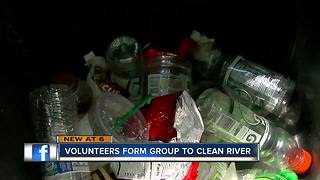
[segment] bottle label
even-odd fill
[[[168,75],[160,74],[152,74],[148,75],[148,94],[150,94],[153,96],[157,96],[166,95],[175,92],[179,91],[186,90],[189,88],[190,80],[188,77],[188,76],[182,74],[178,75],[174,75],[172,74]]]
[[[220,117],[216,122],[216,126],[222,129],[228,133],[230,135],[235,137],[239,140],[243,142],[254,143],[259,143],[261,138],[261,135],[260,135],[246,126],[241,124],[241,123],[228,116],[224,114],[220,116]]]
[[[46,162],[44,165],[43,172],[45,176],[53,176],[61,173],[72,172],[89,172],[89,166],[88,162]]]
[[[182,179],[191,163],[187,162],[120,162],[118,163],[111,163],[111,167],[115,173],[116,177],[120,179],[144,179],[148,180],[159,179],[167,179],[175,177],[175,179]]]
[[[151,165],[151,174],[150,179],[166,179],[170,177],[171,176],[176,173],[176,169],[177,163],[175,162],[152,162]]]
[[[116,173],[117,178],[122,179],[141,179],[146,177],[146,174],[150,166],[150,163],[148,162],[120,162],[118,167],[118,171],[114,171],[118,173]]]
[[[255,142],[255,139],[260,139],[259,144],[260,142],[260,147],[264,144],[266,140],[269,133],[270,129],[269,121],[263,117],[256,114],[251,110],[243,105],[235,101],[233,101],[233,109],[232,114],[237,117],[250,128],[248,131],[248,136],[245,137],[248,141],[253,142]],[[259,132],[259,134],[252,130],[254,130],[254,129]]]
[[[133,101],[137,101],[141,99],[142,97],[141,81],[140,77],[132,79],[129,81],[128,90],[130,95],[129,99]]]
[[[267,111],[271,112],[275,109],[278,104],[282,99],[284,95],[284,90],[280,86],[280,81],[284,79],[280,76],[272,72],[261,66],[252,64],[240,56],[237,56],[235,60],[231,63],[226,72],[224,80],[223,85],[226,89],[230,89],[233,91],[231,93],[235,95],[239,101],[249,106],[257,106],[267,110]]]
[[[242,142],[253,143],[259,143],[260,147],[265,143],[267,136],[269,132],[269,124],[268,122],[261,119],[261,123],[264,123],[265,127],[264,133],[262,134],[257,133],[257,132],[250,128],[250,126],[243,125],[243,124],[224,114],[222,114],[217,120],[215,123],[217,127],[222,129],[230,135],[234,137]]]

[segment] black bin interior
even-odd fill
[[[74,2],[73,4],[44,2],[33,4],[29,2],[3,2],[0,6],[0,26],[1,60],[0,113],[2,140],[9,148],[1,148],[0,177],[7,179],[39,179],[38,165],[34,163],[23,163],[23,142],[35,142],[32,125],[28,110],[28,95],[31,90],[49,82],[54,73],[63,70],[71,71],[81,78],[85,79],[87,70],[84,64],[83,55],[92,50],[98,55],[104,56],[107,47],[111,40],[117,36],[125,34],[137,38],[141,44],[154,43],[175,53],[182,38],[189,36],[192,30],[198,30],[210,37],[215,38],[217,44],[223,49],[236,54],[241,54],[252,61],[256,62],[287,76],[296,81],[303,110],[298,131],[304,133],[307,138],[306,143],[314,158],[311,171],[306,178],[319,179],[320,175],[318,158],[320,146],[320,106],[319,85],[320,75],[319,60],[320,56],[319,16],[315,5],[298,0],[294,1],[271,1],[250,2],[244,1],[232,1],[156,2],[115,1],[85,2]]]

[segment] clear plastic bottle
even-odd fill
[[[224,179],[229,167],[231,163],[232,162],[200,162],[199,165],[198,171],[198,175],[197,179],[199,180],[206,179],[223,180]],[[221,139],[210,132],[205,131],[202,135],[201,140],[202,143],[223,143],[223,141]]]
[[[92,100],[92,91],[90,87],[87,83],[87,82],[80,79],[76,77],[73,73],[67,71],[64,71],[56,73],[52,80],[52,83],[55,84],[68,85],[69,87],[73,92],[76,97],[77,107],[76,107],[79,114],[85,113],[89,108]]]
[[[113,72],[120,76],[128,78],[135,78],[141,75],[142,69],[140,56],[141,50],[141,48],[138,42],[134,38],[127,36],[120,36],[113,40],[109,46],[109,47],[106,53],[106,59],[109,64],[110,64]]]
[[[239,102],[248,107],[256,113],[260,115],[267,115],[280,118],[286,113],[285,108],[288,104],[292,93],[295,86],[294,82],[286,78],[282,75],[256,63],[249,61],[241,56],[230,55],[221,51],[215,46],[213,42],[207,42],[205,43],[197,42],[198,44],[191,54],[198,67],[201,67],[198,72],[208,79],[219,82],[229,95],[231,96]]]
[[[252,110],[261,115],[267,115],[276,118],[282,118],[286,112],[286,109],[289,103],[291,95],[293,91],[295,86],[294,82],[286,78],[282,75],[271,70],[258,64],[249,61],[245,59],[241,56],[237,56],[223,62],[221,71],[222,85],[228,94],[242,104],[248,107]]]
[[[44,86],[35,90],[30,93],[30,109],[31,117],[33,121],[35,127],[36,135],[38,142],[44,142],[46,143],[51,142],[55,142],[57,135],[70,135],[73,133],[74,121],[77,115],[77,107],[76,103],[77,99],[76,97],[67,85],[51,85],[47,86]]]
[[[56,135],[73,135],[75,121],[77,118],[77,98],[68,85],[50,85],[48,86],[44,86],[35,90],[30,93],[30,105],[31,117],[34,123],[35,127],[36,135],[38,142],[47,143],[56,143]],[[88,163],[84,162],[83,163],[71,162],[44,162],[42,170],[43,170],[44,178],[48,180],[64,179],[79,180],[85,180],[90,179],[90,175]]]
[[[297,175],[293,171],[286,169],[280,171],[279,167],[273,166],[263,163],[258,162],[245,167],[247,168],[240,167],[241,170],[237,170],[236,174],[237,174],[239,180],[272,180],[276,179],[281,180],[297,180]],[[226,174],[234,173],[231,167],[233,163],[229,162],[200,162],[198,172],[198,180],[202,179],[229,180],[225,178],[228,178]],[[213,134],[208,132],[204,132],[202,138],[202,142],[207,143],[222,143],[221,139]]]
[[[262,161],[267,164],[279,168],[279,169],[288,168],[294,171],[298,174],[303,174],[309,169],[311,162],[311,157],[310,153],[303,149],[298,147],[298,146],[294,139],[287,132],[280,128],[271,126],[267,119],[254,113],[249,109],[237,102],[232,100],[230,97],[215,89],[208,89],[201,94],[197,101],[198,107],[204,121],[207,132],[211,132],[220,139],[226,142],[243,143],[260,143],[260,156]]]
[[[182,61],[175,56],[160,56],[150,59],[144,59],[144,68],[143,83],[143,87],[144,95],[150,94],[155,97],[167,95],[176,92],[185,90],[189,90],[191,83],[191,64],[186,61]]]

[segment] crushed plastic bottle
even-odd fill
[[[197,101],[198,106],[206,127],[206,131],[212,133],[225,142],[244,143],[260,143],[260,157],[263,162],[271,166],[278,167],[279,169],[288,168],[294,171],[298,174],[303,174],[309,169],[311,162],[311,157],[310,153],[302,148],[299,148],[293,137],[281,128],[271,126],[267,119],[254,113],[249,109],[237,102],[232,100],[230,97],[215,89],[208,89],[201,94]]]

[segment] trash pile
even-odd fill
[[[85,64],[89,71],[86,80],[81,80],[69,72],[58,73],[51,84],[38,88],[30,93],[30,108],[31,114],[37,134],[38,142],[55,142],[55,135],[112,135],[113,142],[192,143],[258,143],[260,148],[260,162],[246,164],[226,162],[82,162],[48,162],[44,164],[43,172],[46,179],[92,179],[96,180],[109,179],[182,179],[186,180],[195,179],[210,179],[221,180],[236,179],[240,180],[267,179],[282,179],[293,180],[306,174],[310,167],[312,158],[309,152],[298,144],[294,138],[290,128],[295,126],[299,119],[299,102],[290,101],[295,88],[295,82],[282,75],[254,62],[248,60],[241,56],[227,54],[216,47],[215,40],[208,37],[194,30],[189,38],[183,39],[176,53],[166,51],[149,44],[143,47],[135,38],[126,36],[118,37],[111,42],[104,57],[96,56],[92,51],[84,56]]]

